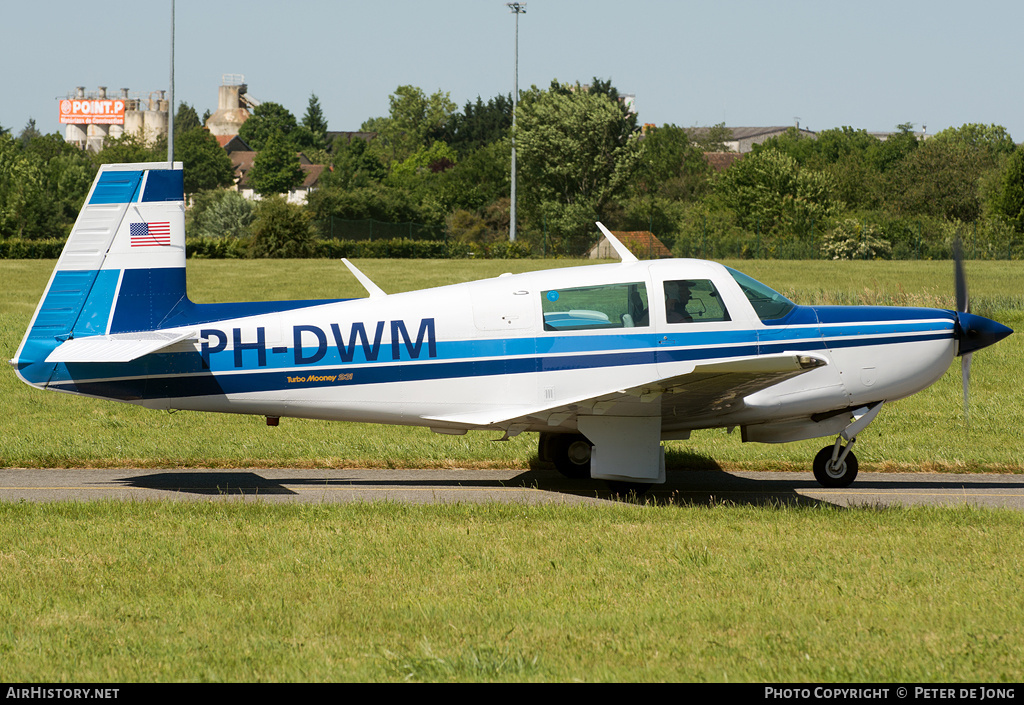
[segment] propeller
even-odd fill
[[[971,357],[973,352],[999,341],[1012,333],[1011,329],[987,318],[970,313],[970,304],[960,239],[956,237],[953,244],[955,286],[956,292],[956,337],[958,341],[958,353],[961,357],[964,415],[969,424],[969,388]]]
[[[964,330],[961,320],[960,314],[965,313],[969,314],[970,308],[969,296],[964,266],[961,242],[958,235],[953,244],[955,292],[956,300],[957,323],[961,333],[961,342]],[[969,383],[972,352],[961,353],[963,406],[965,422],[969,425]]]

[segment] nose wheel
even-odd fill
[[[826,446],[819,451],[813,462],[813,471],[815,478],[823,487],[836,488],[847,487],[855,481],[858,471],[858,462],[851,449],[856,439],[851,439],[844,448],[842,444],[842,437],[836,440],[834,445]]]

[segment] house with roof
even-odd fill
[[[760,144],[771,138],[780,136],[795,128],[792,126],[771,126],[767,127],[725,127],[731,134],[731,139],[724,142],[728,152],[743,154],[751,152],[755,144]],[[705,127],[687,128],[687,132],[696,142],[713,128]],[[817,133],[798,126],[794,126],[801,136],[816,139]]]
[[[260,196],[254,190],[248,180],[248,175],[252,168],[257,154],[244,140],[237,135],[231,136],[218,136],[218,140],[226,150],[233,166],[235,179],[234,190],[238,191],[245,198],[249,200],[260,200]],[[298,153],[300,168],[304,174],[303,182],[299,186],[285,194],[287,202],[304,206],[309,193],[317,187],[320,178],[326,166],[312,163],[302,152]]]
[[[671,251],[652,233],[648,231],[612,231],[613,235],[631,252],[639,259],[650,259],[669,258],[673,257]],[[618,255],[607,239],[603,235],[601,239],[588,253],[589,259],[617,259]]]
[[[288,203],[299,205],[305,205],[309,193],[316,189],[321,175],[327,167],[323,165],[313,164],[301,151],[299,155],[299,165],[304,174],[304,178],[301,184],[284,195]],[[256,201],[261,200],[261,196],[253,189],[248,178],[258,152],[249,152],[239,152],[232,156],[232,162],[236,167],[236,178],[235,189],[246,199]]]

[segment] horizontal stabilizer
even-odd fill
[[[165,333],[153,331],[147,332],[94,336],[68,340],[56,348],[46,359],[46,363],[96,363],[129,362],[148,354],[159,352],[176,344],[188,341],[195,342],[199,340],[195,330],[184,333]]]

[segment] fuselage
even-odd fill
[[[946,371],[957,352],[956,314],[946,310],[896,307],[797,306],[731,269],[702,260],[661,260],[546,270],[381,297],[335,301],[208,305],[178,302],[156,328],[165,333],[193,334],[187,341],[132,361],[43,364],[25,359],[18,366],[23,380],[36,386],[163,408],[430,426],[439,432],[500,426],[487,421],[596,396],[687,373],[699,364],[776,353],[806,352],[828,363],[748,396],[739,403],[699,412],[662,407],[662,433],[667,439],[696,428],[773,424],[908,396],[932,384]],[[571,415],[561,425],[545,419],[524,430],[575,430]],[[115,295],[103,331],[108,333],[121,305]],[[141,274],[123,271],[112,285]],[[163,269],[161,276],[177,277],[180,273]],[[119,332],[134,327],[123,319]]]

